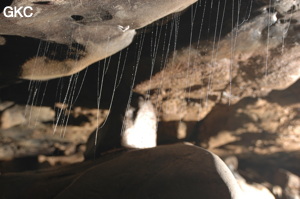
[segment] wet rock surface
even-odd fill
[[[46,82],[32,82],[26,81],[1,88],[0,117],[1,121],[0,140],[1,144],[1,173],[7,173],[5,179],[12,177],[8,172],[40,168],[82,161],[86,143],[90,134],[98,137],[98,149],[92,135],[87,147],[92,151],[89,160],[101,153],[99,161],[104,160],[107,154],[120,150],[120,135],[124,115],[128,100],[132,98],[131,89],[144,96],[151,101],[155,108],[158,121],[157,145],[187,141],[207,149],[220,156],[231,170],[243,190],[252,198],[274,198],[278,199],[299,198],[300,154],[300,93],[299,26],[300,20],[299,1],[273,1],[271,6],[268,1],[242,1],[240,8],[242,14],[238,17],[231,4],[217,1],[200,1],[180,16],[174,15],[170,22],[157,22],[161,25],[151,25],[137,34],[132,44],[125,50],[103,61],[72,77]],[[54,193],[58,193],[70,182],[71,177],[66,177]],[[26,116],[31,106],[37,116],[30,118]],[[19,168],[25,163],[35,162],[31,168]],[[38,109],[43,110],[43,117],[37,115]],[[28,177],[34,179],[39,177],[29,173]],[[23,160],[30,155],[34,160]],[[69,167],[66,166],[62,173],[66,173]],[[90,165],[80,169],[84,172]],[[111,114],[106,120],[109,108]],[[232,13],[235,17],[232,23]]]

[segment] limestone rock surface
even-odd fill
[[[35,82],[25,82],[1,89],[0,98],[4,101],[11,101],[17,104],[39,104],[39,99],[44,99],[42,107],[57,107],[55,123],[38,125],[36,129],[42,137],[52,133],[54,129],[69,142],[79,143],[71,153],[78,152],[77,162],[83,159],[83,151],[91,155],[86,159],[102,158],[113,151],[122,150],[116,141],[120,138],[124,110],[128,107],[132,98],[132,90],[147,97],[153,103],[158,122],[157,145],[177,142],[188,141],[208,149],[223,158],[229,155],[235,156],[239,163],[238,171],[245,186],[256,193],[265,193],[272,199],[270,192],[278,199],[289,197],[297,198],[298,180],[300,175],[299,160],[300,142],[299,131],[300,90],[299,77],[299,25],[300,18],[298,1],[284,0],[280,1],[258,0],[226,1],[208,0],[198,2],[181,15],[173,15],[171,21],[142,29],[134,38],[132,44],[125,50],[73,76],[46,82],[38,82],[36,88],[28,91]],[[76,172],[83,176],[70,176],[68,181],[59,181],[65,191],[62,196],[70,196],[69,189],[79,191],[80,181],[74,181],[74,187],[64,188],[77,177],[84,180],[93,174],[102,175],[100,171],[91,167],[90,173]],[[62,156],[54,153],[50,156],[46,154],[37,154],[40,166],[47,163],[53,165],[62,164],[69,153],[60,146]],[[22,183],[23,174],[11,174],[2,167],[10,163],[2,161],[0,167],[4,179]],[[70,173],[72,164],[52,179],[56,183],[49,182],[42,185],[48,188],[57,183],[58,177]],[[171,158],[164,162],[165,156],[156,160],[168,168],[172,161],[185,162],[185,158],[175,160]],[[0,44],[15,40],[6,35],[0,40]],[[47,92],[36,92],[40,85],[47,85]],[[81,19],[79,15],[71,19],[77,25]],[[86,150],[81,148],[91,133]],[[32,172],[29,179],[44,179],[44,175],[31,177]],[[127,26],[121,25],[120,33],[126,32]],[[108,118],[101,113],[105,110],[110,112]],[[82,22],[88,22],[89,17],[83,16]],[[63,191],[55,188],[49,194]],[[63,52],[73,53],[75,51],[62,49]],[[33,139],[32,135],[29,131],[27,139]],[[19,125],[15,126],[5,130],[16,129]],[[42,41],[42,50],[47,49]],[[3,104],[5,110],[10,104]],[[135,173],[135,179],[142,177]],[[288,178],[288,180],[278,180],[278,178]],[[115,163],[112,167],[120,169]],[[14,154],[10,153],[10,157],[15,158]],[[193,169],[199,165],[193,164]],[[18,131],[25,130],[18,127]],[[19,51],[25,53],[25,49]]]
[[[16,0],[14,1],[7,1],[1,4],[18,8],[28,6],[32,8],[33,17],[9,17],[5,16],[4,10],[1,10],[0,17],[0,49],[1,55],[0,64],[1,68],[0,73],[0,78],[21,78],[39,80],[43,80],[71,75],[80,71],[87,67],[91,64],[107,57],[121,50],[130,44],[135,34],[135,29],[139,29],[157,20],[175,12],[181,11],[197,0],[188,0],[144,1],[134,0],[128,1],[124,0],[112,1],[108,0],[104,1],[95,0],[89,1],[74,0],[70,1],[40,1]]]

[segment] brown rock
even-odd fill
[[[136,150],[120,154],[114,154],[109,157],[104,157],[98,160],[60,168],[60,169],[19,174],[5,174],[0,176],[0,195],[12,198],[65,198],[153,198],[157,199],[162,198],[166,199],[187,198],[199,198],[214,199],[218,198],[229,199],[243,198],[240,194],[239,189],[231,173],[224,163],[215,155],[198,147],[185,145],[169,145],[143,150]],[[14,181],[14,187],[10,186]]]
[[[300,16],[300,12],[296,10],[291,14],[286,16],[276,15],[276,13],[268,12],[266,7],[261,7],[258,15],[253,15],[238,27],[234,29],[226,36],[220,37],[220,41],[215,44],[210,41],[199,41],[197,44],[175,51],[166,64],[164,69],[156,74],[150,80],[137,84],[134,91],[145,94],[151,91],[152,102],[156,105],[162,120],[167,121],[181,120],[188,121],[198,121],[204,118],[217,103],[226,104],[234,104],[246,97],[266,97],[273,89],[284,89],[290,86],[298,80],[300,76],[299,70],[299,55],[300,49],[298,43],[298,34],[297,30],[299,26]],[[284,23],[290,20],[294,21],[294,24]],[[225,17],[224,26],[228,23]],[[231,9],[225,11],[231,13]],[[195,19],[195,26],[197,26],[197,22]],[[204,11],[199,8],[199,12]],[[160,99],[159,103],[156,99]]]
[[[23,124],[27,124],[45,122],[53,121],[55,116],[55,111],[48,107],[27,106],[17,105],[13,105],[13,102],[12,105],[8,107],[2,111],[0,110],[0,129],[5,129],[19,125]],[[10,102],[4,102],[2,106],[6,106],[4,105]]]
[[[58,1],[54,0],[50,1],[24,1],[14,0],[10,5],[18,8],[22,6],[31,6],[33,10],[33,16],[29,18],[25,17],[17,17],[9,18],[4,16],[4,12],[0,14],[0,26],[1,44],[0,48],[2,56],[0,61],[1,67],[1,78],[18,77],[27,79],[42,80],[71,75],[80,71],[91,64],[107,57],[121,50],[130,44],[135,34],[135,30],[143,27],[163,17],[173,13],[181,11],[197,0],[169,0],[161,1],[155,0],[141,1],[137,0],[125,1],[120,0],[116,1],[101,1],[97,0],[87,1],[74,0],[70,1]]]
[[[37,136],[34,129],[30,128],[22,127],[14,127],[4,130],[0,130],[0,161],[9,160],[16,158],[31,157],[41,155],[52,155],[56,151],[61,151],[62,153],[65,151],[72,150],[72,154],[76,151],[74,149],[77,143],[73,143],[63,138],[59,138],[52,136],[43,135]]]
[[[274,184],[276,185],[278,185],[283,189],[282,198],[287,199],[295,199],[300,198],[300,177],[288,171],[283,169],[280,169],[275,173],[274,178]]]

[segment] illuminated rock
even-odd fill
[[[135,30],[143,27],[159,19],[175,12],[181,11],[197,0],[165,0],[167,1],[152,0],[142,1],[138,0],[98,1],[100,0],[85,1],[77,0],[67,1],[63,0],[41,1],[16,0],[6,4],[9,6],[18,8],[28,6],[32,8],[33,17],[9,17],[7,12],[5,17],[3,11],[0,15],[0,49],[1,57],[0,64],[1,68],[0,73],[0,77],[18,77],[26,79],[42,80],[71,75],[82,70],[91,64],[107,57],[121,50],[130,44],[135,34]]]

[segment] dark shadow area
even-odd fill
[[[235,104],[230,106],[226,104],[216,104],[209,113],[203,120],[199,121],[189,139],[189,141],[194,141],[197,145],[203,142],[204,143],[212,137],[216,136],[221,131],[235,131],[240,128],[242,128],[245,124],[250,123],[255,123],[255,121],[247,115],[243,113],[235,114],[236,110],[240,109],[244,109],[251,104],[255,104],[257,100],[256,98],[247,97],[242,99],[242,100]],[[239,121],[238,123],[235,121]]]
[[[297,103],[299,103],[300,99],[300,94],[299,90],[300,86],[300,80],[296,81],[296,82],[286,89],[282,90],[274,90],[265,98],[270,102],[276,103],[282,106],[286,106],[291,105]]]
[[[68,59],[77,60],[81,59],[85,54],[85,49],[82,45],[74,43],[70,46],[64,44],[60,44],[53,42],[46,41],[33,38],[17,36],[2,36],[5,40],[5,44],[0,46],[0,52],[1,56],[0,63],[0,83],[7,81],[13,80],[18,78],[22,72],[21,66],[31,59],[35,59],[37,57],[45,57],[45,59],[52,60],[63,61]]]
[[[36,1],[31,3],[35,4],[44,5],[48,5],[52,2],[50,1]]]
[[[261,175],[259,178],[253,180],[263,179],[262,178],[262,177],[271,181],[273,177],[276,170],[281,169],[285,169],[290,171],[298,175],[300,175],[300,167],[298,163],[294,160],[297,160],[299,156],[299,152],[296,151],[292,152],[292,151],[288,153],[284,152],[280,152],[269,154],[264,155],[254,154],[249,154],[247,155],[243,154],[240,158],[238,155],[239,161],[239,165],[240,170],[246,170],[246,168],[255,168],[257,172]]]
[[[26,171],[35,170],[39,168],[38,157],[35,156],[33,157],[15,158],[15,159],[8,161],[0,161],[0,169],[2,173],[15,172],[22,172]]]
[[[0,5],[0,13],[2,13],[3,12],[5,7],[8,6],[10,6],[12,4],[13,0],[1,0]]]
[[[263,132],[259,133],[244,133],[240,135],[237,136],[238,141],[231,142],[226,144],[219,147],[217,148],[224,149],[229,149],[233,146],[237,146],[250,147],[254,145],[255,145],[256,141],[259,140],[270,141],[274,141],[274,143],[279,136],[279,135],[271,133],[266,132]],[[264,147],[268,147],[268,145],[264,145]],[[269,147],[271,146],[273,145],[269,145]]]

